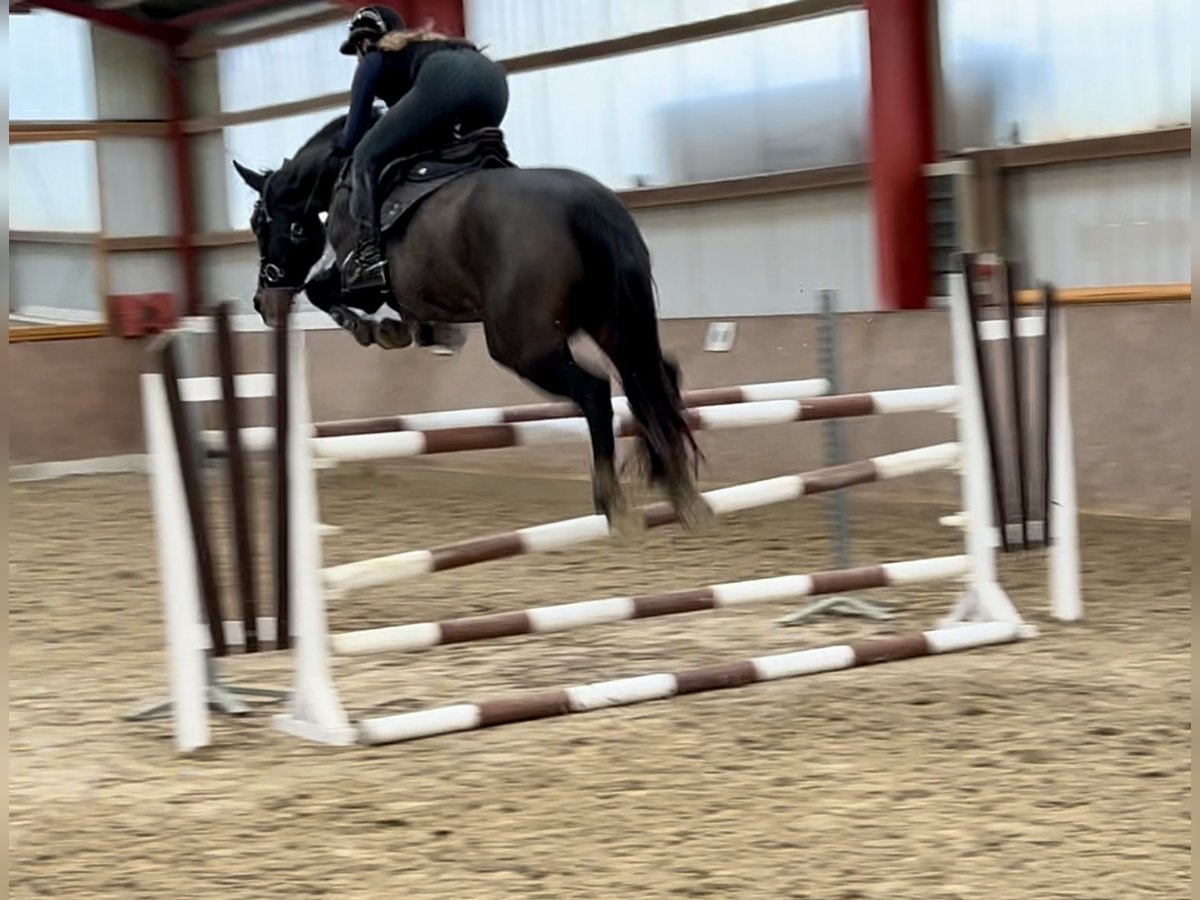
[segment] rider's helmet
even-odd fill
[[[361,41],[365,39],[378,40],[391,31],[405,29],[406,25],[400,14],[390,7],[380,4],[361,7],[354,14],[348,26],[348,36],[339,49],[342,55],[354,55]]]

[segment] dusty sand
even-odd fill
[[[11,487],[10,626],[10,807],[11,897],[98,898],[654,898],[1038,898],[1186,898],[1190,887],[1190,570],[1188,525],[1088,519],[1083,522],[1087,622],[1069,627],[1048,620],[1040,562],[1008,560],[1004,573],[1017,604],[1044,634],[1032,642],[371,749],[334,749],[302,743],[267,728],[270,705],[248,718],[215,722],[215,745],[193,760],[176,758],[167,721],[128,725],[119,717],[166,688],[147,481],[137,476],[108,476]],[[931,625],[952,600],[950,585],[891,592],[901,615],[887,624],[828,617],[800,629],[773,626],[785,604],[604,626],[553,636],[336,662],[338,686],[352,716],[689,666]],[[686,538],[667,528],[630,545],[607,544],[489,564],[355,596],[332,612],[334,627],[350,628],[820,569],[829,564],[823,503],[815,500],[737,516],[712,535]],[[323,519],[347,529],[327,546],[327,563],[349,560],[588,512],[584,483],[488,478],[408,466],[349,469],[322,477]],[[935,524],[941,508],[872,506],[866,487],[854,494],[857,563],[954,553],[957,535]],[[236,681],[285,686],[286,659],[238,660]]]

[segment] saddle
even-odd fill
[[[382,233],[404,228],[421,203],[441,188],[463,175],[484,169],[517,167],[509,157],[502,130],[495,127],[486,127],[462,135],[456,130],[450,143],[438,148],[399,158],[388,164],[380,173],[377,194],[382,199],[379,219]]]

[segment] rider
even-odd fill
[[[342,156],[353,154],[350,207],[358,228],[358,244],[342,265],[346,291],[383,291],[387,286],[387,261],[381,245],[376,183],[383,166],[396,157],[434,148],[446,140],[456,123],[466,131],[499,126],[507,110],[509,95],[505,69],[482,54],[472,42],[425,29],[407,30],[402,16],[383,4],[360,7],[349,22],[349,35],[339,49],[343,55],[357,55],[359,61],[352,83],[350,111],[333,153]],[[388,111],[368,131],[369,113],[376,97],[388,104]]]

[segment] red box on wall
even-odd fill
[[[115,333],[125,338],[137,338],[160,333],[173,327],[179,319],[175,296],[167,292],[113,295],[108,298],[109,320]]]

